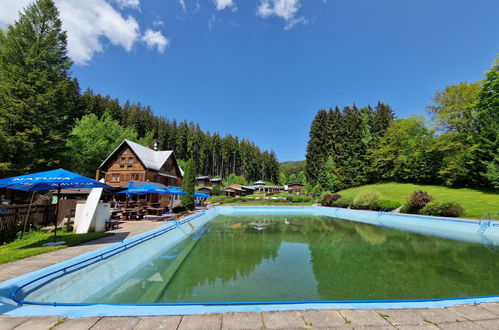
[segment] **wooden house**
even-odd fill
[[[221,185],[222,183],[222,179],[220,178],[211,178],[210,181],[210,185],[212,186],[217,185]]]
[[[212,185],[209,176],[200,176],[196,177],[196,185],[199,185],[205,187],[211,187]]]
[[[197,190],[198,192],[203,193],[208,195],[212,195],[212,188],[210,187],[205,187],[207,186],[203,187]]]
[[[294,183],[296,184],[289,184],[287,187],[289,188],[287,189],[290,194],[302,194],[304,189],[304,185],[302,184],[298,184]]]
[[[226,187],[225,190],[226,195],[232,197],[239,197],[248,195],[253,194],[253,193],[255,189],[252,187],[248,186],[244,186],[236,184],[233,184]]]
[[[115,187],[119,187],[132,181],[154,182],[167,186],[182,186],[183,171],[178,164],[173,151],[157,151],[128,140],[124,140],[103,162],[97,170],[96,179],[104,178],[106,184]]]

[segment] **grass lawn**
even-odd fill
[[[352,188],[337,192],[342,196],[354,198],[359,191],[368,189],[377,191],[381,194],[381,199],[403,202],[405,202],[409,194],[416,190],[425,190],[437,200],[442,201],[454,201],[461,205],[465,210],[462,217],[476,218],[480,218],[487,212],[493,214],[499,211],[499,191],[470,189],[468,188],[455,188],[433,185],[420,185],[404,183],[379,183]]]
[[[26,234],[22,239],[18,239],[10,243],[0,246],[0,264],[10,262],[32,256],[72,246],[106,236],[113,235],[109,233],[96,233],[78,234],[58,231],[58,240],[67,242],[64,245],[48,247],[42,247],[43,244],[53,241],[53,233],[41,232],[31,232]]]

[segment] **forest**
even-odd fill
[[[273,151],[263,151],[251,141],[230,135],[222,136],[215,132],[204,132],[198,124],[155,115],[151,107],[128,101],[122,103],[108,95],[103,96],[88,89],[84,92],[80,91],[78,80],[71,74],[72,63],[67,54],[67,34],[62,29],[57,8],[51,0],[39,0],[27,7],[16,22],[4,29],[0,29],[0,145],[0,177],[36,172],[61,167],[89,176],[94,176],[96,168],[123,139],[127,138],[152,147],[156,142],[159,150],[174,150],[176,157],[184,162],[192,158],[196,173],[226,178],[231,173],[244,176],[249,180],[277,181],[280,166]]]
[[[415,115],[405,118],[396,119],[394,112],[389,105],[379,102],[376,107],[359,107],[355,105],[325,110],[319,110],[312,123],[307,147],[305,173],[309,190],[319,193],[325,191],[333,191],[383,181],[407,182],[425,184],[437,184],[454,187],[467,187],[491,189],[499,189],[499,57],[495,62],[483,81],[469,83],[465,82],[446,87],[443,91],[438,91],[433,98],[433,104],[426,107],[431,119]]]

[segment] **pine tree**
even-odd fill
[[[51,0],[38,0],[20,13],[19,19],[5,30],[0,30],[0,142],[2,146],[0,153],[0,174],[14,174],[53,168],[60,165],[66,137],[77,114],[78,88],[70,77],[71,62],[66,54],[67,44],[66,33],[62,30],[57,8]]]
[[[372,117],[372,134],[374,138],[381,138],[386,132],[390,124],[395,118],[394,113],[390,106],[379,101],[374,110]]]
[[[194,210],[195,206],[194,198],[195,188],[195,172],[193,159],[192,158],[187,161],[184,170],[184,175],[183,179],[182,190],[188,194],[186,195],[181,195],[181,201],[183,206],[190,210]]]
[[[321,171],[317,180],[317,183],[320,187],[322,192],[327,191],[333,192],[338,191],[341,187],[341,183],[338,179],[334,172],[335,168],[333,157],[329,156],[326,161],[323,165]]]
[[[329,126],[329,120],[328,113],[326,110],[320,109],[316,115],[312,123],[310,131],[310,138],[308,142],[306,154],[306,163],[305,172],[307,180],[310,184],[315,185],[323,164],[327,158],[330,151],[330,138],[327,134]]]

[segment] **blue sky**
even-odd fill
[[[426,114],[425,108],[436,91],[450,84],[481,79],[499,52],[499,0],[466,1],[462,0],[244,0],[89,0],[84,3],[107,11],[118,23],[109,27],[99,28],[99,23],[87,22],[97,31],[79,48],[72,36],[83,25],[63,10],[61,14],[70,34],[70,54],[78,61],[73,70],[83,89],[91,87],[98,93],[151,105],[156,114],[199,123],[203,129],[249,138],[262,148],[274,150],[281,161],[304,159],[310,124],[318,109],[334,106],[375,104],[379,100],[391,105],[399,117],[406,117],[413,113]],[[80,55],[75,51],[92,47],[91,51]],[[63,7],[67,0],[55,0]],[[0,0],[0,6],[7,4],[6,0]]]

